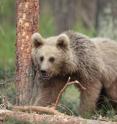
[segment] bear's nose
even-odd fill
[[[43,74],[41,75],[44,75],[46,74],[46,70],[41,70],[39,71]]]

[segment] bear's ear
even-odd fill
[[[63,49],[67,49],[70,41],[69,37],[65,34],[61,34],[58,36],[57,43],[57,47]]]
[[[43,43],[43,37],[38,33],[34,33],[32,36],[33,47],[37,48],[43,45],[44,41]]]

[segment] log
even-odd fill
[[[14,118],[18,120],[26,121],[34,123],[34,122],[38,123],[42,123],[55,124],[117,124],[117,122],[106,121],[94,120],[85,119],[78,117],[69,116],[65,115],[41,115],[33,113],[16,112],[15,111],[5,110],[4,110],[0,110],[0,119],[2,116],[3,120],[7,118]]]

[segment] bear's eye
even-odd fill
[[[41,63],[44,59],[44,57],[42,55],[40,58]]]
[[[55,58],[54,57],[50,57],[49,60],[50,62],[54,62],[55,60]]]

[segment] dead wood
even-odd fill
[[[26,112],[30,112],[30,113],[34,112],[42,114],[42,113],[56,115],[61,115],[59,114],[64,115],[53,108],[46,107],[38,106],[14,106],[13,109],[13,111],[17,111]]]
[[[69,116],[65,115],[43,115],[45,114],[39,115],[40,114],[30,113],[18,112],[6,110],[0,110],[0,119],[2,116],[3,121],[4,120],[8,118],[14,118],[18,120],[26,121],[31,122],[43,123],[54,124],[117,124],[117,122],[112,122],[108,121],[107,123],[107,121],[93,120],[85,119],[78,117]]]

